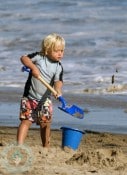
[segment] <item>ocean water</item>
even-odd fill
[[[54,108],[53,119],[51,128],[60,130],[60,128],[64,126],[77,129],[84,131],[90,131],[103,132],[116,133],[127,134],[127,129],[126,125],[127,121],[127,113],[125,113],[123,109],[115,109],[105,108],[93,107],[89,107],[91,111],[89,113],[85,113],[84,117],[83,119],[79,119],[72,116],[58,109],[58,106],[54,106]],[[18,127],[20,123],[19,117],[19,104],[17,103],[2,103],[4,104],[0,104],[0,112],[1,110],[0,117],[0,126],[7,126],[14,127]],[[33,123],[32,128],[39,128],[39,126]]]
[[[65,55],[62,61],[64,68],[64,86],[63,90],[66,92],[81,93],[123,93],[127,93],[127,19],[127,1],[125,0],[71,0],[68,1],[64,0],[29,0],[25,1],[15,0],[1,0],[0,11],[0,85],[2,87],[23,87],[27,77],[27,73],[22,73],[21,70],[22,65],[20,61],[20,57],[25,54],[40,50],[41,40],[50,33],[56,32],[62,35],[66,41]],[[114,74],[114,82],[111,81]]]

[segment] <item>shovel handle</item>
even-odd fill
[[[57,93],[54,88],[47,83],[40,75],[38,78],[38,80],[40,80],[51,92],[55,95],[57,95]]]
[[[47,83],[40,75],[38,78],[38,80],[40,80],[51,92],[55,95],[57,95],[57,93],[54,88]],[[65,108],[66,107],[66,103],[65,99],[61,96],[58,97],[59,100],[62,104],[62,108]]]

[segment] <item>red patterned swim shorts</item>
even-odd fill
[[[42,103],[41,101],[39,102],[33,99],[29,99],[25,97],[24,96],[21,100],[20,111],[20,120],[29,120],[34,123],[35,121],[38,125],[39,122],[43,123],[41,122],[48,123],[46,122],[51,122],[52,118],[52,114],[53,110],[52,107],[52,103],[50,99],[49,98],[45,98],[47,99]]]

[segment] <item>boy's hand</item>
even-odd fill
[[[55,89],[56,90],[56,94],[53,94],[56,99],[58,99],[61,95],[62,97],[62,95],[61,91],[59,91]]]
[[[38,78],[40,76],[40,72],[38,68],[36,67],[35,67],[31,70],[29,67],[25,66],[23,66],[22,69],[23,73],[24,71],[29,72],[31,71],[33,76],[36,78]]]
[[[25,55],[20,58],[22,63],[23,63],[24,67],[24,70],[28,72],[29,68],[32,74],[35,78],[38,78],[40,74],[40,72],[38,68],[32,61],[28,56]],[[23,70],[23,69],[22,68],[22,70]]]
[[[55,93],[53,93],[54,98],[57,99],[60,95],[59,96],[57,92]]]

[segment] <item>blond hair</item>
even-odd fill
[[[51,52],[57,48],[58,46],[61,47],[62,50],[66,49],[65,48],[65,42],[64,38],[59,35],[55,33],[51,33],[53,34],[50,34],[43,39],[41,46],[41,53],[44,57],[45,56],[50,52]]]

